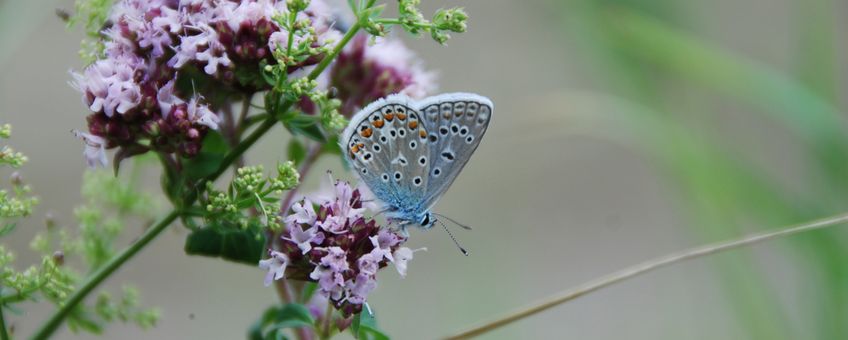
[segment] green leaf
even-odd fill
[[[301,296],[301,302],[304,303],[308,302],[312,297],[316,291],[319,285],[315,282],[308,282],[304,285],[303,290]]]
[[[288,159],[292,161],[298,166],[304,159],[306,155],[307,151],[304,145],[297,139],[293,138],[289,143],[288,148]]]
[[[339,144],[339,139],[337,135],[327,138],[327,142],[322,145],[322,152],[325,153],[338,155],[342,155],[342,150]]]
[[[357,314],[354,318],[351,325],[351,331],[355,338],[360,339],[387,340],[391,338],[378,328],[376,319],[366,311],[364,311]]]
[[[187,179],[192,182],[196,180],[212,174],[217,170],[228,151],[228,146],[223,136],[218,131],[210,130],[204,138],[202,147],[199,154],[192,158],[188,158],[183,160],[184,168],[182,174]]]
[[[301,304],[290,303],[282,306],[273,306],[267,309],[263,314],[260,320],[257,320],[250,328],[248,332],[248,338],[252,340],[260,340],[285,338],[281,331],[288,328],[313,327],[315,322],[310,313],[307,307]]]
[[[8,222],[10,223],[5,223],[1,229],[0,227],[0,237],[6,236],[6,235],[10,233],[14,230],[16,226],[16,222]]]
[[[247,264],[255,267],[260,260],[264,249],[264,235],[257,233],[258,226],[244,230],[234,225],[230,226],[222,226],[213,224],[201,229],[194,230],[187,237],[184,249],[187,254],[214,257],[219,257],[226,260]]]

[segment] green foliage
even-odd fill
[[[12,185],[11,192],[6,189],[0,189],[0,237],[13,231],[17,224],[17,219],[31,215],[34,206],[39,202],[38,198],[29,196],[31,189],[29,186],[23,183],[22,176],[17,172],[13,172],[9,179]],[[4,145],[0,147],[0,167],[10,167],[14,169],[20,168],[28,159],[24,154],[14,151],[10,146]],[[12,126],[8,124],[0,125],[0,139],[7,139],[11,137]]]
[[[75,13],[69,18],[68,23],[69,27],[79,24],[83,24],[87,38],[82,41],[80,53],[81,58],[88,63],[95,61],[98,57],[102,55],[105,46],[100,38],[100,31],[108,18],[109,10],[114,0],[76,0],[74,5]]]
[[[368,25],[369,33],[379,36],[385,35],[384,29],[381,24],[399,24],[403,29],[412,34],[419,34],[423,32],[430,33],[432,39],[441,44],[445,44],[450,38],[449,32],[464,33],[467,29],[467,23],[468,16],[462,8],[440,9],[435,13],[431,21],[426,20],[421,12],[418,8],[420,4],[420,0],[398,0],[399,19],[369,19],[373,24]]]
[[[235,225],[230,225],[226,222],[213,220],[210,224],[200,229],[192,231],[186,239],[184,250],[187,254],[222,258],[222,259],[254,266],[260,261],[265,249],[265,237],[259,225],[254,223],[243,229]]]
[[[260,319],[249,328],[248,337],[251,340],[278,339],[286,337],[283,333],[284,330],[294,328],[313,328],[315,322],[307,307],[301,304],[290,303],[280,306],[272,306],[265,311]]]
[[[156,213],[152,198],[148,195],[135,189],[135,180],[127,181],[114,177],[106,170],[85,173],[81,192],[85,203],[74,210],[80,228],[76,236],[60,226],[51,218],[47,218],[47,230],[34,238],[31,247],[43,255],[40,265],[33,265],[22,271],[15,270],[13,265],[14,255],[0,244],[0,267],[2,267],[0,307],[10,308],[20,302],[44,299],[58,306],[63,305],[81,279],[78,269],[91,273],[116,254],[113,246],[124,230],[124,222],[133,218],[148,219]],[[143,328],[152,327],[158,318],[158,312],[154,309],[139,308],[138,291],[126,286],[120,300],[115,300],[106,292],[102,292],[93,306],[77,305],[69,316],[68,325],[74,331],[101,332],[104,325],[112,321],[133,322]],[[66,263],[68,257],[78,257],[83,265],[79,268],[73,268]],[[113,216],[104,211],[116,211]]]
[[[355,338],[369,340],[386,340],[390,339],[386,334],[381,331],[377,325],[376,317],[366,311],[363,311],[356,315],[355,315],[350,328],[351,332]]]
[[[217,221],[229,225],[235,226],[239,229],[248,229],[251,224],[261,225],[272,230],[279,230],[282,226],[282,218],[279,214],[279,196],[284,191],[292,189],[298,185],[300,176],[294,166],[294,162],[288,161],[278,164],[275,176],[265,176],[263,166],[241,167],[236,172],[236,176],[228,187],[227,191],[217,191],[211,182],[207,182],[207,196],[201,203],[205,208],[205,212],[199,213],[207,220],[213,222]],[[258,216],[253,211],[259,212]]]

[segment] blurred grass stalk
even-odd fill
[[[686,199],[682,206],[692,219],[692,232],[700,238],[711,240],[742,233],[740,221],[755,219],[763,225],[782,225],[843,211],[848,195],[848,140],[845,121],[833,102],[835,95],[832,29],[834,25],[821,16],[835,10],[830,0],[815,0],[797,6],[817,6],[801,12],[805,29],[799,33],[800,80],[707,43],[666,23],[683,21],[671,2],[606,1],[576,0],[563,7],[567,30],[576,34],[593,61],[606,87],[634,103],[633,109],[623,112],[632,118],[638,137],[647,139],[648,150],[664,165]],[[798,297],[808,305],[783,305],[774,292],[769,278],[750,252],[740,252],[731,257],[716,258],[718,279],[727,295],[733,317],[752,339],[848,338],[848,249],[843,248],[837,237],[845,234],[836,230],[813,233],[790,242],[799,272],[805,274]],[[676,85],[692,83],[756,108],[751,113],[761,112],[795,135],[806,150],[808,166],[812,169],[808,184],[813,194],[799,197],[737,151],[724,148],[719,135],[709,135],[710,131],[694,126],[674,113],[664,89],[670,82]],[[813,324],[814,334],[805,334],[788,317],[786,308],[796,309],[795,315],[807,316],[802,322]],[[698,114],[706,114],[704,108],[685,108]]]

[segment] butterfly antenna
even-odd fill
[[[444,229],[448,234],[458,248],[462,253],[463,255],[468,256],[469,254],[458,242],[456,239],[449,230],[444,223],[439,220],[435,221],[442,225]]]
[[[436,213],[433,213],[433,214],[442,218],[444,218],[452,222],[458,226],[464,229],[468,230],[472,230],[472,227],[464,224],[460,223],[453,219],[444,215]]]

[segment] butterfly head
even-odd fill
[[[437,220],[433,214],[429,212],[425,212],[421,218],[419,219],[419,223],[424,229],[428,229],[435,225],[437,221]]]

